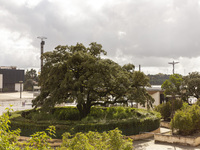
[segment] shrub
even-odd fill
[[[189,135],[200,129],[199,125],[200,121],[200,106],[196,105],[192,105],[194,106],[188,106],[188,107],[183,109],[176,112],[173,119],[171,120],[170,124],[172,129],[176,129],[178,132],[178,134],[185,135]]]
[[[169,101],[167,103],[163,103],[155,107],[155,111],[160,112],[160,113],[162,117],[162,119],[164,119],[165,121],[169,121],[171,120],[170,116],[171,118],[172,109],[172,105],[171,103],[173,102]],[[180,100],[174,100],[174,110],[176,111],[180,109],[183,105],[182,101]]]
[[[112,150],[132,150],[133,148],[132,140],[130,139],[123,139],[123,136],[121,131],[117,129],[115,129],[108,132],[99,133],[97,132],[91,132],[91,131],[87,133],[78,133],[72,138],[70,138],[70,134],[69,133],[65,133],[63,136],[63,139],[62,148],[69,149],[78,149],[97,150],[107,149]]]
[[[4,114],[0,116],[0,148],[1,150],[14,149],[15,145],[16,140],[17,142],[17,137],[19,136],[20,132],[20,130],[19,129],[15,130],[10,130],[9,122],[10,124],[9,116],[10,112],[9,114],[9,108],[6,114],[5,112]]]
[[[164,119],[166,121],[170,120],[171,108],[171,103],[167,102],[168,103],[164,103],[159,105],[154,109],[159,112],[160,112],[160,113],[162,117],[162,119]]]
[[[123,139],[123,136],[121,131],[117,129],[102,133],[95,132],[81,133],[76,133],[76,135],[72,137],[71,137],[69,133],[67,133],[63,134],[63,142],[61,146],[56,149],[75,149],[100,150],[104,149],[117,150],[132,150],[133,148],[133,144],[131,139]],[[0,117],[0,149],[3,150],[11,149],[20,150],[37,150],[35,149],[41,150],[46,149],[53,150],[53,148],[51,148],[50,143],[49,143],[52,138],[52,136],[55,136],[55,130],[56,132],[55,126],[50,126],[46,129],[47,133],[45,131],[37,132],[31,135],[31,137],[27,142],[23,143],[17,142],[17,138],[20,134],[20,130],[17,130],[11,131],[9,125],[10,120],[9,119],[9,111],[1,116]]]
[[[45,131],[37,132],[32,135],[31,136],[31,137],[27,143],[25,143],[26,147],[26,149],[30,149],[30,147],[34,149],[42,150],[46,149],[50,149],[51,148],[49,142],[47,141],[52,139],[51,136],[55,136],[55,128],[54,126],[50,126],[45,130],[47,130],[47,134]]]
[[[60,120],[79,120],[79,112],[77,108],[75,107],[61,107],[59,108],[55,108],[54,112],[54,116]]]

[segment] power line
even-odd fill
[[[173,68],[172,72],[173,72],[174,75],[175,64],[178,64],[180,62],[176,62],[172,61],[174,62],[170,62],[167,64],[172,64]]]

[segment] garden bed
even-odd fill
[[[160,120],[159,116],[155,112],[131,108],[124,108],[120,107],[110,108],[93,108],[90,114],[85,118],[81,120],[72,120],[71,117],[74,116],[73,118],[79,118],[75,116],[77,115],[75,108],[68,107],[66,108],[55,108],[54,113],[52,114],[41,114],[38,112],[33,112],[29,113],[28,117],[25,118],[21,116],[22,112],[17,112],[12,115],[11,122],[11,129],[16,129],[21,128],[21,135],[25,136],[29,136],[38,131],[42,131],[49,127],[47,126],[54,125],[56,128],[56,138],[62,138],[62,134],[66,132],[73,134],[80,132],[84,132],[95,131],[102,132],[112,130],[116,128],[122,131],[122,134],[127,136],[136,135],[142,133],[154,131],[160,127]],[[46,118],[48,120],[42,120]]]

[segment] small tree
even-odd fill
[[[30,91],[34,90],[33,89],[33,87],[38,81],[38,77],[36,71],[37,70],[31,69],[30,71],[28,70],[26,71],[25,78],[24,89]]]
[[[200,121],[200,107],[198,105],[194,105],[192,106],[188,106],[182,109],[183,110],[178,110],[175,114],[173,119],[172,119],[170,123],[172,130],[175,129],[177,130],[179,134],[185,135],[189,135],[199,130],[200,129],[199,125]]]
[[[167,80],[162,84],[161,88],[165,90],[164,92],[165,96],[167,95],[171,95],[172,97],[172,107],[171,118],[173,118],[174,112],[175,114],[174,105],[174,100],[176,99],[176,95],[179,95],[180,97],[181,93],[181,88],[183,80],[181,75],[177,74],[174,74],[170,76],[168,80]]]

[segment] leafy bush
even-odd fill
[[[172,105],[171,103],[173,102],[169,101],[167,103],[163,103],[155,107],[155,111],[160,112],[160,113],[162,117],[162,119],[164,119],[165,121],[169,121],[171,120],[170,116],[171,118],[172,109]],[[174,110],[176,111],[180,109],[183,105],[182,101],[180,100],[174,100]]]
[[[103,119],[105,116],[106,109],[104,109],[101,107],[92,107],[90,111],[89,117],[90,116],[91,116],[95,118]]]
[[[63,134],[63,142],[61,146],[56,148],[57,150],[62,149],[77,149],[98,150],[106,149],[113,150],[132,150],[133,148],[133,144],[131,139],[123,139],[123,136],[121,131],[117,129],[107,132],[100,133],[96,132],[80,133],[76,133],[76,135],[72,136],[68,133]],[[17,130],[11,131],[9,125],[10,122],[9,117],[9,111],[1,116],[0,117],[0,149],[3,150],[9,150],[13,149],[18,150],[40,150],[47,149],[52,150],[55,148],[51,148],[50,141],[55,134],[56,131],[55,126],[50,126],[46,129],[47,131],[48,132],[43,131],[34,133],[28,141],[22,143],[18,141],[17,142],[17,138],[20,134],[20,130],[19,129]]]
[[[55,109],[54,112],[54,116],[60,120],[79,120],[79,112],[77,108],[75,107],[61,107],[57,108],[53,108]]]
[[[101,133],[97,132],[93,132],[91,131],[87,133],[78,133],[72,138],[71,139],[71,135],[68,133],[63,134],[63,139],[62,148],[69,149],[78,149],[97,150],[107,149],[112,150],[132,150],[133,148],[132,140],[131,139],[125,140],[127,139],[123,139],[123,136],[121,131],[117,129],[115,129],[110,131]]]
[[[118,107],[109,107],[105,108],[99,107],[92,107],[91,110],[90,114],[86,117],[87,118],[83,120],[91,121],[93,117],[94,121],[96,120],[100,121],[98,120],[118,120],[130,118],[134,116],[135,114],[134,108]]]
[[[200,129],[199,125],[200,123],[200,106],[196,105],[194,105],[192,106],[184,107],[184,109],[180,110],[175,113],[174,117],[171,121],[170,124],[172,129],[176,129],[177,130],[179,134],[184,135],[189,135]]]

